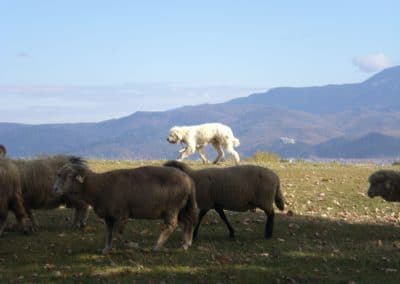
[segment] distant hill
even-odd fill
[[[315,147],[315,155],[320,157],[333,158],[362,158],[369,157],[380,158],[391,157],[396,158],[400,157],[400,138],[388,136],[377,133],[370,133],[370,134],[354,139],[349,139],[344,137],[336,138],[320,144]]]
[[[398,111],[400,108],[400,66],[396,66],[385,70],[373,76],[364,82],[355,84],[331,85],[316,87],[292,88],[287,87],[275,88],[263,93],[255,94],[242,98],[234,99],[228,102],[230,104],[259,104],[288,109],[323,115],[324,114],[336,113],[349,110],[360,110],[364,109],[379,110],[389,109]]]
[[[241,141],[241,146],[237,149],[242,156],[250,156],[256,151],[274,151],[286,157],[356,157],[360,158],[383,157],[397,157],[400,133],[400,67],[396,66],[385,70],[358,84],[331,85],[318,87],[298,88],[276,88],[263,93],[251,95],[219,104],[207,104],[183,107],[162,112],[138,112],[126,117],[95,123],[28,125],[9,123],[0,123],[0,144],[7,145],[9,156],[26,157],[43,154],[67,153],[91,157],[113,159],[160,159],[175,158],[180,146],[167,144],[166,139],[169,128],[175,125],[188,125],[209,122],[221,122],[231,126],[235,134]],[[283,144],[279,137],[294,137],[297,142],[292,145]]]
[[[284,157],[288,158],[292,157],[303,158],[313,157],[326,158],[360,159],[361,158],[387,158],[389,157],[398,159],[400,156],[400,138],[388,136],[378,133],[371,133],[364,136],[356,138],[342,137],[335,138],[316,145],[311,145],[300,142],[293,145],[288,144],[277,143],[270,147],[271,151],[279,153]]]

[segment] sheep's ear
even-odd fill
[[[80,175],[77,175],[76,178],[77,181],[81,183],[85,182],[84,181],[84,177]]]
[[[391,188],[391,184],[390,180],[386,180],[384,184],[386,189],[390,189]]]

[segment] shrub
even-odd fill
[[[281,158],[280,157],[278,154],[269,152],[261,152],[257,151],[253,156],[253,160],[257,163],[259,164],[271,162],[279,162]]]

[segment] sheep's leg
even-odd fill
[[[79,209],[75,208],[73,211],[73,215],[71,227],[72,227],[72,229],[80,228],[80,221],[82,216],[81,216],[82,214]]]
[[[7,224],[7,220],[8,212],[8,208],[1,208],[0,211],[0,236],[1,236]]]
[[[191,247],[193,238],[193,223],[191,219],[186,219],[184,222],[183,245],[183,249],[186,250],[190,247]]]
[[[209,210],[210,209],[201,209],[199,214],[198,221],[198,222],[194,230],[193,234],[193,238],[194,240],[197,239],[198,231],[202,220]]]
[[[119,235],[123,235],[125,227],[129,220],[129,218],[127,217],[121,217],[121,218],[115,225],[115,230]]]
[[[112,247],[112,242],[114,229],[115,221],[113,218],[109,217],[105,217],[104,219],[106,223],[107,230],[106,241],[104,249],[102,251],[103,254],[107,254],[111,251]]]
[[[228,228],[229,230],[229,237],[232,239],[236,238],[235,237],[235,232],[233,228],[229,222],[222,208],[215,208],[215,209]]]
[[[23,201],[22,197],[18,194],[15,194],[12,199],[10,204],[10,208],[14,213],[19,225],[22,229],[25,234],[29,234],[28,233],[33,231],[33,229],[31,223],[27,220],[27,216],[25,208],[23,205]]]
[[[265,210],[265,212],[267,219],[265,227],[265,235],[264,235],[266,239],[271,238],[273,233],[274,219],[274,209],[270,209],[272,210]]]
[[[124,231],[126,225],[129,220],[129,218],[127,217],[119,216],[121,217],[117,220],[116,221],[114,225],[114,232],[118,233],[117,234],[117,237],[119,241],[126,244],[128,242],[124,237],[123,235]]]
[[[73,228],[81,228],[81,229],[85,227],[88,218],[89,210],[89,206],[85,204],[85,205],[75,207],[74,212],[73,218],[73,222],[72,224]]]
[[[39,226],[35,216],[31,209],[27,209],[27,214],[31,222],[32,226],[35,231],[39,229]]]
[[[204,147],[202,146],[197,149],[197,150],[201,159],[202,159],[203,164],[207,164],[208,162],[208,161],[205,155],[204,151]]]
[[[237,165],[239,164],[240,160],[239,154],[235,151],[233,146],[234,145],[230,144],[228,146],[227,144],[226,151],[229,153],[234,157],[235,163]]]
[[[80,209],[82,216],[81,214],[81,219],[80,221],[81,227],[84,227],[86,224],[88,220],[89,216],[89,206],[88,204],[84,204]]]
[[[177,161],[181,161],[194,153],[196,148],[196,145],[188,145],[182,152],[181,150],[177,159]]]
[[[213,143],[212,144],[212,145],[217,152],[218,154],[214,161],[213,160],[213,164],[216,164],[223,159],[224,159],[224,153],[222,148],[220,144],[215,142]]]
[[[107,254],[110,250],[111,252],[112,246],[113,235],[116,231],[121,236],[123,232],[125,224],[126,224],[127,220],[127,218],[120,218],[116,219],[111,217],[104,218],[104,219],[106,223],[107,229],[106,244],[104,249],[103,250],[103,254]]]
[[[162,248],[162,247],[168,239],[177,226],[178,222],[178,215],[179,214],[175,213],[174,214],[170,214],[165,217],[164,221],[165,227],[162,231],[158,239],[156,244],[153,248],[153,251],[157,251]]]

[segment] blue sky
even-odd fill
[[[386,67],[400,64],[400,1],[199,1],[0,1],[0,122],[49,123],[55,122],[96,121],[127,115],[139,110],[156,111],[191,104],[219,102],[278,86],[305,86],[359,82]]]

